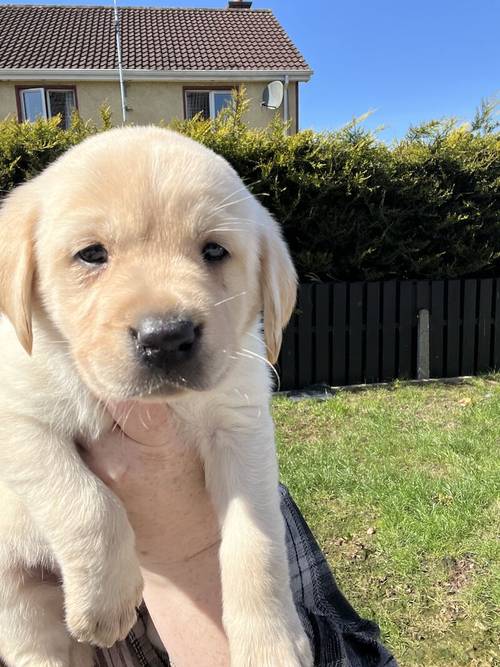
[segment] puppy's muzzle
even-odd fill
[[[141,364],[149,368],[163,371],[167,374],[178,371],[197,354],[202,333],[202,325],[176,315],[167,316],[149,316],[141,320],[136,328],[131,328],[130,333],[135,345],[137,355]]]

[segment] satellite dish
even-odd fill
[[[282,82],[278,80],[269,83],[264,90],[263,95],[262,101],[262,105],[270,109],[275,109],[279,108],[282,103],[284,94],[284,87]]]

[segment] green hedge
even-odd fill
[[[233,99],[233,107],[214,121],[197,120],[171,123],[172,127],[202,142],[227,158],[251,188],[282,224],[302,280],[356,280],[398,278],[429,278],[500,275],[500,137],[492,105],[484,105],[470,125],[459,125],[452,120],[434,121],[410,130],[405,138],[389,146],[355,122],[336,132],[322,134],[307,130],[288,137],[277,119],[268,130],[251,130],[244,125],[246,102],[241,92]],[[70,130],[61,130],[56,119],[21,124],[8,120],[0,123],[0,189],[4,192],[35,174],[70,146],[92,133],[105,130],[110,126],[109,113],[104,112],[103,126],[99,128],[76,117]]]

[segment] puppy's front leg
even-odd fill
[[[135,608],[141,602],[142,580],[134,547],[134,537],[124,509],[117,497],[84,465],[70,439],[55,433],[43,424],[18,418],[16,432],[3,442],[0,448],[0,479],[20,498],[49,548],[62,573],[67,627],[77,640],[107,647],[126,636],[136,617]],[[0,440],[7,438],[0,427]],[[26,559],[34,557],[26,553]]]
[[[269,415],[261,416],[259,428],[249,426],[244,430],[239,429],[218,431],[212,444],[204,453],[206,481],[220,520],[222,535],[220,555],[223,602],[223,620],[230,646],[232,667],[311,667],[312,657],[308,639],[300,623],[291,594],[283,518],[280,511],[278,485],[278,475],[272,422]]]

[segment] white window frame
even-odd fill
[[[41,87],[36,87],[32,88],[25,88],[20,91],[21,103],[22,120],[27,121],[26,107],[25,104],[24,93],[33,92],[40,92],[43,104],[43,117],[47,120],[47,106],[46,101],[45,88]]]
[[[187,118],[187,114],[188,102],[187,97],[188,93],[209,93],[209,111],[210,119],[215,119],[215,94],[224,94],[231,95],[233,90],[219,89],[215,89],[201,88],[199,89],[188,89],[184,90],[185,98],[186,120]]]

